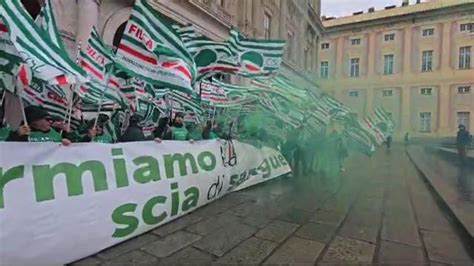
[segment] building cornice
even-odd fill
[[[421,12],[406,14],[398,16],[393,16],[377,19],[366,21],[351,23],[328,27],[325,27],[324,34],[329,35],[335,33],[345,32],[350,31],[358,31],[365,30],[369,28],[384,26],[392,24],[406,22],[410,22],[414,23],[416,22],[429,20],[434,18],[438,18],[441,16],[447,16],[451,15],[455,13],[461,13],[470,14],[474,17],[474,4],[471,3],[467,4],[444,8],[436,10],[429,10]]]

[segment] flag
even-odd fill
[[[239,75],[242,75],[250,77],[265,76],[270,76],[278,72],[282,59],[286,42],[282,40],[262,40],[245,38],[237,29],[231,29],[230,33],[230,37],[228,40],[229,45],[233,55],[236,59],[240,66]]]
[[[380,107],[375,109],[375,115],[374,122],[380,130],[384,133],[385,137],[387,137],[393,133],[394,127],[395,127],[390,115],[383,107]]]
[[[378,145],[382,144],[385,140],[385,136],[383,134],[376,126],[372,119],[368,116],[361,121],[360,120],[361,126],[361,127],[365,129],[366,131],[367,132],[372,135]]]
[[[193,93],[188,93],[174,90],[170,92],[170,97],[172,102],[174,103],[178,103],[179,104],[181,108],[180,109],[186,113],[193,113],[197,115],[201,115],[204,113],[201,107],[200,102],[197,98]],[[173,111],[176,111],[174,106],[173,104]]]
[[[43,6],[35,20],[35,22],[43,32],[46,32],[51,41],[61,50],[66,51],[64,47],[57,28],[52,7],[51,0],[45,0],[44,6]]]
[[[246,104],[254,103],[257,99],[254,94],[250,94],[248,89],[244,87],[230,84],[214,79],[213,78],[212,82],[204,81],[201,82],[201,100],[208,102],[213,106],[224,108],[239,106]]]
[[[87,81],[85,74],[69,57],[66,51],[61,49],[55,45],[46,32],[40,29],[34,22],[30,16],[23,7],[20,1],[3,1],[0,7],[0,12],[9,34],[10,39],[14,45],[24,62],[26,62],[35,76],[53,85],[61,85]]]
[[[200,81],[210,76],[220,73],[236,73],[239,69],[238,63],[233,56],[229,44],[226,42],[220,42],[211,40],[197,33],[192,25],[188,25],[182,27],[175,25],[174,27],[188,50],[193,57],[197,70],[197,76],[196,81]]]
[[[370,156],[375,152],[375,147],[370,137],[365,132],[358,129],[359,128],[351,127],[347,127],[343,134],[347,141],[346,142],[350,150],[354,150],[363,154]]]
[[[164,21],[161,14],[157,11],[145,0],[136,0],[129,20],[127,24],[116,54],[116,60],[121,68],[135,76],[137,75],[146,82],[165,87],[187,91],[192,91],[192,87],[196,74],[194,62],[186,47],[170,24]]]
[[[68,115],[70,106],[68,103],[68,99],[66,93],[58,86],[52,86],[34,77],[30,85],[30,86],[24,88],[23,92],[21,96],[24,102],[28,105],[40,106],[44,108],[50,115],[55,117],[64,118]],[[73,115],[71,118],[71,123],[72,129],[76,127],[81,123],[80,118]]]
[[[14,94],[18,94],[17,88],[21,89],[27,86],[31,83],[32,75],[30,69],[18,53],[13,43],[10,39],[9,32],[7,26],[4,24],[2,19],[0,17],[0,90],[6,90]]]
[[[115,81],[111,76],[106,77],[107,70],[112,71],[111,68],[114,63],[114,57],[112,53],[106,46],[103,42],[96,28],[94,26],[89,37],[85,51],[80,50],[79,61],[81,66],[90,77],[102,84],[109,82],[111,87],[116,87]]]

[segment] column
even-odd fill
[[[374,93],[375,88],[369,87],[366,89],[366,93],[365,114],[366,116],[373,113]]]
[[[367,76],[370,78],[374,76],[375,74],[375,63],[376,49],[375,45],[377,32],[371,32],[369,33],[368,42],[368,65]]]
[[[450,22],[445,22],[443,25],[442,33],[441,38],[441,45],[442,45],[440,57],[441,63],[441,70],[443,71],[450,70],[451,68],[451,57],[452,53],[451,46],[451,26]]]
[[[452,117],[450,107],[450,88],[449,84],[440,84],[438,96],[438,108],[437,113],[438,111],[438,128],[437,132],[440,137],[440,135],[444,136],[451,133],[451,126],[450,128]]]
[[[411,104],[411,87],[409,86],[404,86],[406,87],[401,87],[401,105],[400,120],[401,126],[400,124],[402,134],[405,132],[412,132],[411,118],[413,114],[412,115]]]
[[[98,22],[99,14],[99,10],[100,0],[77,0],[77,16],[76,39],[76,46],[82,41],[82,49],[85,49],[91,31],[94,26],[96,27]]]
[[[412,54],[412,27],[407,27],[404,32],[403,47],[403,56],[404,54],[403,61],[403,74],[406,75],[410,75],[412,70]]]
[[[348,65],[343,62],[344,58],[344,37],[340,37],[337,39],[336,56],[336,63],[335,68],[336,72],[335,76],[337,80],[338,79],[344,78],[344,67],[346,67]]]

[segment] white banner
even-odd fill
[[[230,192],[260,183],[291,171],[287,162],[278,151],[268,148],[259,149],[245,143],[220,141],[201,141],[193,143],[169,141],[158,144],[154,142],[124,143],[114,145],[100,144],[76,144],[66,147],[53,143],[0,143],[0,261],[1,265],[51,265],[69,263],[96,253],[101,250],[155,228],[194,210]]]

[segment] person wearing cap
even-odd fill
[[[467,153],[466,155],[467,147],[471,141],[471,137],[469,133],[464,125],[459,125],[459,131],[457,132],[457,136],[456,140],[457,144],[458,154],[461,164],[464,164],[466,161]]]
[[[143,132],[141,127],[138,125],[141,119],[142,118],[138,115],[132,115],[129,120],[129,125],[128,127],[120,138],[118,142],[128,142],[145,141],[147,140]]]
[[[190,139],[188,130],[185,128],[184,123],[184,113],[180,112],[177,112],[175,116],[172,126],[169,128],[164,137],[164,139],[171,140],[184,141],[189,140],[193,143],[193,139]]]
[[[101,121],[98,120],[94,128],[95,120],[90,120],[88,123],[89,132],[88,133],[83,139],[81,142],[90,142],[101,143],[105,143],[109,144],[114,142],[113,141],[112,137],[108,134],[104,132],[103,127],[103,123],[102,125],[103,120]]]
[[[18,130],[11,133],[6,141],[31,142],[60,142],[64,145],[67,146],[71,144],[70,140],[62,137],[60,133],[53,129],[50,122],[50,117],[48,113],[44,108],[37,106],[29,106],[25,108],[25,115],[27,123],[20,126]]]

